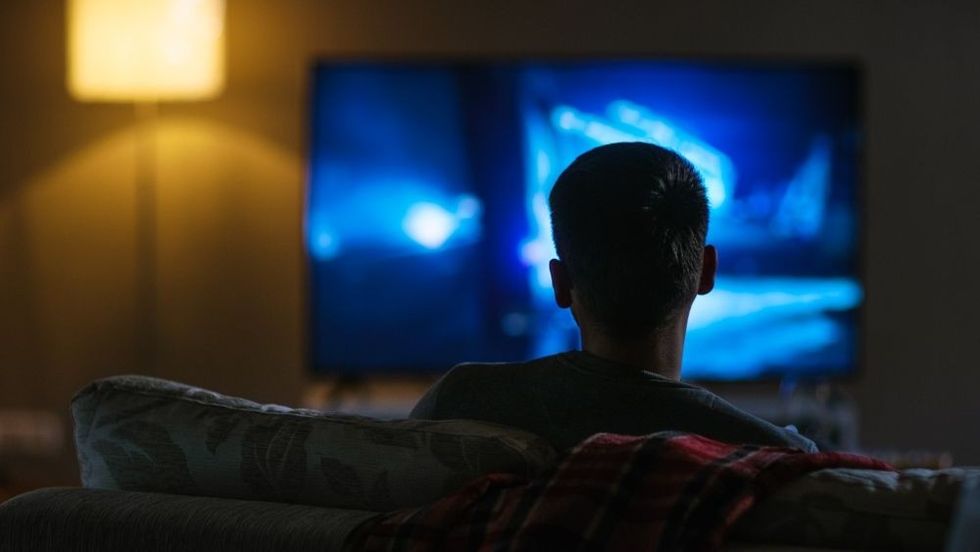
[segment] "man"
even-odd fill
[[[601,432],[641,435],[663,430],[687,431],[725,442],[788,446],[816,452],[815,444],[798,434],[778,427],[738,409],[705,389],[678,381],[689,311],[696,296],[713,290],[717,259],[715,248],[705,244],[708,222],[708,205],[702,180],[690,163],[670,150],[646,143],[618,143],[598,147],[580,156],[560,175],[549,197],[554,238],[559,259],[549,261],[555,300],[560,308],[570,308],[581,334],[582,349],[521,363],[493,364],[466,363],[455,367],[434,385],[411,411],[412,418],[433,419],[470,418],[518,427],[544,437],[560,450],[571,447],[590,435]]]

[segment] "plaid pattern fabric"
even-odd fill
[[[478,479],[461,490],[430,505],[383,515],[362,527],[352,542],[355,549],[372,551],[471,550],[717,550],[731,525],[753,504],[782,485],[815,470],[840,467],[891,470],[887,464],[867,457],[838,453],[807,454],[795,449],[725,444],[692,434],[662,432],[640,437],[597,433],[579,445],[551,472],[530,482],[513,475],[494,474]]]

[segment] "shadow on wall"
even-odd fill
[[[292,320],[299,309],[301,254],[298,221],[304,167],[297,155],[250,133],[211,121],[163,116],[157,119],[153,134],[158,212],[158,348],[161,356],[157,375],[269,400],[298,402],[302,376],[298,363],[301,320]],[[12,329],[3,340],[0,405],[46,407],[63,411],[72,392],[91,379],[117,373],[140,373],[133,342],[139,318],[135,305],[137,285],[135,225],[136,125],[106,135],[55,162],[0,202],[0,286],[11,291],[12,303],[0,311],[0,329]],[[267,369],[272,365],[279,370],[273,377]]]

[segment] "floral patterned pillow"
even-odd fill
[[[377,511],[427,504],[481,475],[492,472],[508,472],[532,476],[554,464],[556,453],[545,441],[529,433],[497,425],[463,420],[437,421],[410,420],[386,421],[255,403],[168,381],[140,376],[117,376],[94,382],[80,391],[72,401],[76,444],[84,487],[266,500]]]

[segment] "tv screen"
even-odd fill
[[[583,151],[609,142],[646,141],[678,151],[700,171],[706,187],[711,215],[708,241],[718,247],[720,262],[716,290],[695,300],[689,322],[682,377],[697,380],[833,377],[856,370],[862,285],[860,275],[860,73],[847,64],[676,60],[533,60],[440,62],[373,61],[324,61],[313,69],[309,176],[305,228],[309,256],[311,364],[318,373],[346,375],[438,374],[463,361],[520,361],[580,347],[578,333],[570,312],[555,307],[547,265],[554,253],[546,198],[559,172]]]

